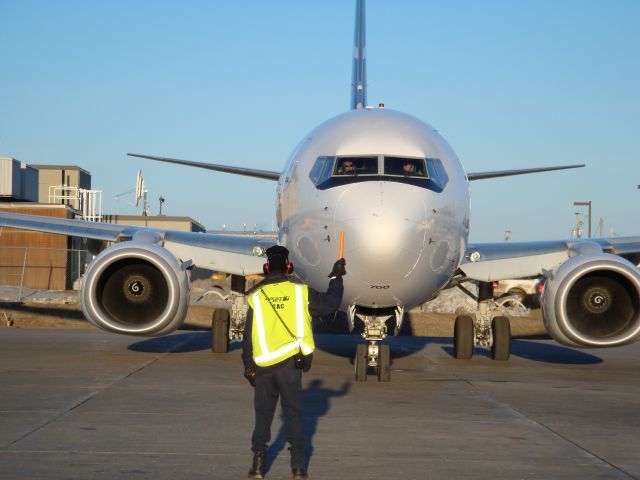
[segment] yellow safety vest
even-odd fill
[[[248,301],[253,311],[252,341],[254,362],[259,366],[270,366],[281,362],[295,355],[300,351],[306,355],[311,354],[315,348],[311,326],[311,317],[308,310],[308,286],[296,284],[289,281],[266,285],[249,296]],[[274,311],[277,311],[282,321],[278,317]]]

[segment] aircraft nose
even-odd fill
[[[422,253],[426,228],[426,208],[420,192],[409,189],[403,184],[387,182],[362,182],[350,186],[340,196],[337,202],[334,218],[336,231],[345,231],[344,255],[348,263],[348,270],[353,280],[382,288],[389,288],[395,282],[407,277],[415,267]]]

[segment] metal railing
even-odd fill
[[[83,220],[94,221],[102,221],[102,190],[89,190],[74,186],[62,185],[54,186],[49,186],[49,203],[65,203],[72,206],[81,213]]]

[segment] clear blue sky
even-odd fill
[[[128,151],[280,171],[295,144],[316,125],[348,108],[353,31],[354,0],[143,1],[61,1],[0,0],[0,155],[13,156],[25,162],[73,164],[91,171],[94,188],[104,189],[105,213],[133,213],[135,209],[113,197],[133,187],[136,169],[141,168],[150,192],[152,213],[157,213],[159,195],[165,196],[167,215],[190,215],[209,228],[253,226],[272,228],[276,183],[127,158]],[[515,241],[568,237],[575,221],[573,201],[592,200],[594,225],[604,216],[606,233],[613,227],[618,235],[640,234],[640,55],[640,0],[474,1],[369,0],[367,5],[368,101],[415,115],[436,127],[453,147],[469,172],[586,162],[586,169],[473,182],[471,241],[499,241],[508,227]]]

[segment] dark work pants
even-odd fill
[[[301,420],[302,400],[302,387],[301,382],[302,370],[296,368],[293,360],[289,358],[282,367],[268,373],[257,375],[255,383],[254,399],[255,417],[255,426],[252,438],[252,449],[255,453],[266,452],[267,445],[271,438],[271,426],[279,396],[284,419],[286,437],[291,446],[291,468],[304,468],[304,457],[305,439]]]

